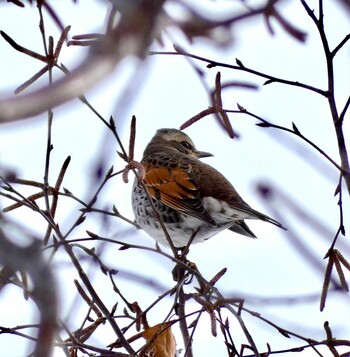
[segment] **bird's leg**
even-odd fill
[[[185,284],[189,284],[191,283],[193,279],[193,275],[189,270],[184,267],[184,264],[190,269],[191,270],[197,270],[196,264],[192,262],[187,259],[187,255],[189,252],[189,248],[195,237],[198,232],[199,229],[198,229],[192,233],[190,238],[186,246],[185,247],[177,248],[177,257],[183,264],[178,264],[178,262],[172,271],[172,273],[174,281],[181,281],[183,278]]]

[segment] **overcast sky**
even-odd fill
[[[321,271],[306,259],[287,233],[267,223],[248,222],[259,239],[255,240],[239,236],[229,231],[221,233],[205,243],[191,247],[189,259],[195,263],[205,278],[210,279],[225,266],[229,270],[217,285],[226,296],[246,297],[248,308],[262,313],[266,318],[302,335],[317,339],[324,339],[323,322],[329,320],[337,338],[348,338],[350,331],[350,310],[347,296],[341,293],[330,294],[325,311],[319,313],[319,299],[326,263],[323,259],[338,227],[339,211],[334,193],[339,175],[329,163],[305,143],[287,133],[255,126],[256,119],[233,113],[230,117],[233,127],[241,137],[233,141],[218,127],[214,117],[207,117],[186,130],[199,149],[213,153],[215,157],[204,160],[222,172],[251,206],[271,216],[277,213],[291,232],[296,234],[322,267]],[[184,121],[211,105],[206,90],[188,61],[180,56],[150,56],[142,63],[129,59],[124,61],[107,80],[97,84],[86,95],[93,105],[107,120],[113,114],[123,141],[127,147],[130,118],[133,114],[137,116],[136,159],[140,160],[145,146],[159,127],[179,127]],[[200,39],[191,44],[178,32],[170,28],[163,37],[164,47],[154,44],[151,49],[170,51],[174,41],[191,53],[222,62],[234,64],[237,57],[246,66],[268,74],[326,89],[327,75],[321,44],[313,24],[298,1],[286,1],[280,8],[288,20],[308,34],[304,45],[284,32],[276,22],[272,22],[276,35],[271,36],[261,18],[231,27],[232,43],[227,47],[215,46],[207,40]],[[206,69],[205,63],[193,62],[205,72],[204,81],[210,89],[214,87],[216,72],[220,70],[223,83],[238,80],[258,85],[258,90],[230,89],[223,92],[224,108],[236,110],[237,104],[273,123],[289,127],[294,123],[303,134],[339,163],[333,126],[325,98],[306,90],[275,84],[262,86],[265,80],[252,75],[219,68]],[[125,166],[116,154],[117,144],[111,135],[93,113],[77,100],[54,110],[52,163],[50,180],[53,185],[60,167],[69,154],[72,158],[63,186],[87,201],[94,186],[93,169],[103,160],[107,168],[113,164],[116,172]],[[0,133],[0,165],[14,169],[22,178],[43,181],[47,127],[47,113],[35,118],[2,126]],[[100,245],[102,260],[123,273],[118,282],[130,301],[137,300],[144,309],[162,292],[125,278],[127,272],[158,281],[162,287],[170,287],[172,263],[158,255],[136,250],[119,252],[117,246]],[[39,20],[35,5],[20,9],[7,3],[0,6],[1,29],[22,45],[43,54],[37,25]],[[70,36],[83,33],[102,32],[106,11],[104,1],[85,0],[77,5],[52,1],[53,5],[61,14],[65,25],[71,24]],[[0,38],[1,95],[6,96],[42,67],[42,63],[18,53]],[[76,303],[71,271],[66,257],[58,255],[53,263],[60,288],[62,319],[73,329],[78,327],[88,307]],[[100,216],[94,214],[71,238],[86,237],[85,230],[146,246],[154,246],[154,241],[145,234],[116,219],[105,226]],[[19,288],[7,286],[0,295],[1,325],[8,327],[31,322],[36,309],[25,301]],[[99,198],[98,207],[110,209],[114,203],[122,214],[133,220],[130,199],[132,177],[127,185],[119,177],[113,178]],[[287,339],[256,319],[244,317],[260,350],[265,351],[267,341],[273,349],[283,349],[304,344],[298,339]],[[348,15],[333,1],[325,1],[325,23],[331,49],[349,33]],[[294,201],[300,209],[310,213],[329,229],[330,235],[323,235],[310,228],[305,220],[295,216],[282,196],[277,194],[272,203],[264,202],[256,190],[259,183],[268,184]],[[199,325],[195,336],[194,350],[196,356],[212,355],[221,356],[226,354],[221,335],[215,338],[211,336],[209,321]],[[349,94],[349,45],[341,50],[335,62],[337,102],[341,111]],[[106,277],[86,262],[86,268],[107,306],[112,306],[117,300]],[[12,357],[23,356],[30,351],[29,342],[3,333],[0,337],[2,351]],[[41,237],[47,226],[38,215],[24,208],[10,215]],[[81,207],[67,199],[61,201],[57,216],[63,232],[69,228]],[[71,70],[84,58],[85,49],[64,46],[61,61]],[[163,318],[173,302],[170,297],[149,313],[148,318],[151,325]],[[280,298],[301,296],[316,296],[306,301],[267,303],[253,297]],[[114,341],[115,336],[101,327],[92,342],[103,346]],[[234,337],[237,346],[246,342],[237,325]],[[349,203],[344,199],[345,224],[349,223]],[[206,5],[211,15],[219,3],[207,1]],[[51,24],[47,32],[57,38],[57,28]],[[230,14],[231,3],[227,2],[223,14]],[[349,245],[342,244],[341,249],[350,256]],[[175,330],[179,349],[183,347],[179,333]],[[349,133],[349,115],[343,131]],[[34,191],[22,189],[23,195]],[[312,356],[308,349],[302,356]],[[55,355],[64,355],[58,349]],[[2,207],[9,203],[1,200]],[[46,84],[45,79],[37,85]]]

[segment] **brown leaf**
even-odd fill
[[[148,328],[141,334],[147,341],[147,343],[142,350],[143,354],[152,352],[152,356],[157,357],[174,357],[176,353],[176,342],[170,326],[171,322],[157,324],[157,325]]]

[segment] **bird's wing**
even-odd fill
[[[234,208],[243,212],[248,215],[247,219],[257,219],[261,220],[265,222],[268,222],[285,230],[287,229],[281,224],[281,223],[274,219],[268,216],[267,215],[256,210],[251,207],[243,201],[241,202],[234,204]]]
[[[194,171],[198,178],[198,183],[202,189],[202,193],[204,197],[212,197],[218,200],[223,200],[235,211],[241,212],[244,219],[258,219],[275,225],[283,229],[287,229],[276,220],[254,209],[247,204],[238,193],[229,181],[218,171],[214,168],[202,162],[198,162]],[[249,232],[248,226],[244,223],[242,218],[240,221],[243,222],[240,226],[233,226],[232,230],[244,235],[255,237],[252,231]]]
[[[145,176],[143,181],[151,198],[158,200],[173,209],[197,218],[216,226],[215,222],[206,210],[203,205],[200,195],[199,187],[194,176],[191,172],[190,166],[182,167],[173,165],[155,166],[145,164]]]
[[[236,233],[252,238],[257,238],[255,234],[252,232],[248,226],[244,221],[245,220],[238,220],[240,221],[235,221],[234,224],[228,229]]]

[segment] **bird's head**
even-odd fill
[[[189,136],[182,131],[177,129],[172,129],[164,128],[158,130],[148,145],[145,151],[155,146],[161,145],[164,147],[177,151],[186,155],[193,158],[201,158],[213,156],[212,154],[204,151],[197,150],[193,142],[189,137]]]

